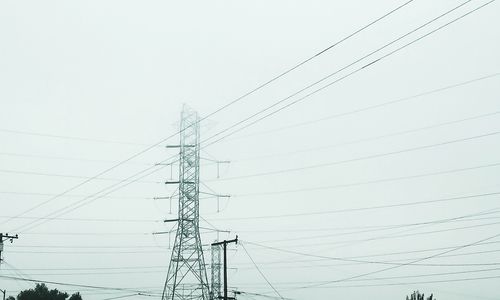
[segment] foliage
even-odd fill
[[[431,294],[431,296],[427,298],[425,298],[424,294],[420,294],[420,292],[418,291],[414,291],[411,295],[406,297],[406,300],[436,300],[433,296],[433,294]]]
[[[69,296],[66,292],[62,292],[56,289],[49,290],[47,286],[43,284],[36,284],[35,289],[28,289],[20,292],[17,296],[17,300],[66,300]],[[73,293],[69,299],[70,300],[82,300],[81,294],[77,293]],[[13,300],[12,298],[7,300]]]
[[[82,298],[79,292],[72,294],[70,298],[68,299],[71,300],[82,300]]]

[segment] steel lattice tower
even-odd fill
[[[199,115],[185,105],[181,114],[180,131],[180,145],[176,146],[180,148],[179,167],[179,190],[178,226],[163,293],[162,300],[209,300],[209,287],[203,253],[199,229],[199,202],[200,138]]]
[[[212,299],[220,299],[222,296],[222,291],[221,270],[222,265],[221,260],[221,245],[212,245],[211,250],[211,295]]]

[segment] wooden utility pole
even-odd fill
[[[0,264],[3,259],[2,260],[2,255],[4,243],[4,241],[8,240],[12,243],[14,239],[18,239],[18,235],[16,234],[15,236],[13,235],[6,234],[0,233]],[[4,295],[5,297],[5,294]]]

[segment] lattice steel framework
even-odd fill
[[[222,264],[221,260],[222,258],[221,249],[221,245],[212,245],[211,250],[211,296],[213,300],[222,298],[222,285],[221,272]]]
[[[162,300],[209,300],[209,287],[203,253],[199,229],[199,177],[200,141],[199,118],[198,113],[184,105],[181,115],[180,137],[179,180],[178,226],[162,298]]]

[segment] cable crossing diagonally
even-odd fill
[[[463,138],[445,141],[437,143],[413,147],[389,152],[370,155],[365,156],[356,158],[311,165],[300,167],[271,171],[251,174],[224,178],[218,179],[218,181],[225,181],[249,178],[254,177],[259,177],[287,173],[320,168],[343,164],[353,162],[378,158],[399,154],[411,152],[421,150],[444,146],[457,143],[479,139],[495,136],[500,134],[500,130],[483,134],[471,136]]]
[[[336,75],[388,47],[438,20],[460,8],[473,0],[468,0],[417,27],[380,47],[374,50],[324,77],[314,82],[286,97],[259,111],[237,122],[223,130],[202,141],[202,144],[241,124],[254,118],[300,94]],[[479,9],[476,8],[431,31],[392,51],[354,70],[331,82],[326,84],[319,88],[293,101],[288,103],[269,113],[251,122],[246,124],[231,132],[205,145],[207,147],[220,141],[269,117],[312,96],[349,77],[377,63],[387,57],[413,44],[461,19]]]
[[[384,19],[399,10],[413,2],[415,0],[409,0],[386,13],[385,14],[336,42],[310,57],[302,61],[283,72],[256,87],[224,105],[218,108],[191,125],[191,127],[207,119],[244,99],[267,86],[284,76],[312,60],[325,53],[347,40],[378,22]],[[157,142],[134,154],[122,161],[117,163],[110,167],[87,179],[78,184],[73,186],[54,196],[26,210],[15,216],[0,223],[0,225],[4,224],[19,216],[22,216],[48,203],[53,201],[66,194],[111,171],[156,147],[162,144],[168,140],[176,136],[179,133],[175,133],[164,138]]]
[[[495,1],[493,0],[469,11],[429,32],[396,49],[361,67],[326,85],[308,94],[307,95],[284,106],[242,127],[205,146],[205,147],[214,143],[234,133],[258,122],[286,108],[332,85],[362,70],[401,50],[430,35],[469,15],[483,7]],[[393,41],[367,55],[368,56],[379,51],[387,46],[420,29],[455,10],[472,0],[469,0],[457,6],[435,18],[427,22],[413,30]],[[199,120],[201,121],[212,115],[211,114]],[[135,156],[130,158],[131,161]],[[356,62],[361,60],[359,58]],[[143,153],[135,155],[138,156]],[[96,176],[103,175],[100,174]],[[174,135],[170,137],[176,136]]]

